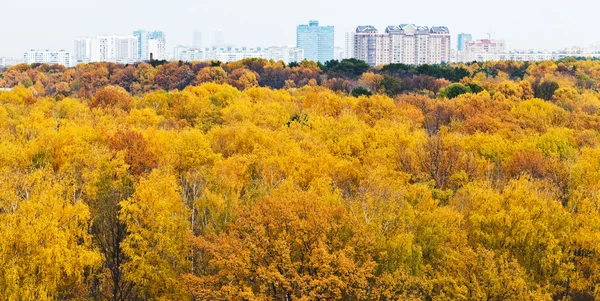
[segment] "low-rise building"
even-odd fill
[[[301,49],[293,47],[272,47],[264,48],[258,47],[254,48],[248,47],[218,47],[204,48],[200,49],[181,45],[175,47],[173,55],[173,60],[190,61],[206,61],[217,60],[225,63],[250,58],[260,58],[268,60],[281,61],[287,64],[304,60],[304,51]]]
[[[72,67],[72,56],[70,52],[63,50],[58,51],[42,50],[33,50],[33,49],[24,53],[24,62],[28,64],[32,64],[37,63],[47,64],[51,65],[56,64],[62,65],[66,67]]]
[[[505,41],[501,40],[482,39],[480,40],[465,41],[465,47],[464,51],[462,55],[463,57],[462,61],[468,62],[477,61],[489,61],[493,60],[499,55],[506,54]]]

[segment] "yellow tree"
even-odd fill
[[[291,182],[285,182],[271,196],[258,200],[241,209],[237,220],[230,224],[226,232],[218,236],[197,237],[195,245],[203,255],[198,275],[189,274],[185,278],[189,288],[197,299],[260,300],[271,300],[366,299],[374,265],[369,255],[370,246],[369,237],[363,235],[360,225],[349,220],[337,194],[332,194],[326,182],[315,183],[311,191],[299,191]]]
[[[220,67],[207,67],[200,70],[197,75],[195,79],[194,84],[198,85],[207,82],[211,82],[219,84],[223,84],[227,81],[228,77],[227,73]]]
[[[0,173],[0,257],[0,300],[49,300],[83,298],[87,292],[84,283],[91,270],[101,262],[100,254],[92,247],[89,229],[90,213],[87,206],[75,195],[71,192],[72,187],[52,175],[52,171],[40,169],[28,174],[15,170],[3,168]]]
[[[145,299],[164,300],[182,299],[187,295],[181,288],[178,281],[180,274],[188,270],[189,266],[187,258],[189,254],[186,239],[190,227],[188,219],[189,213],[182,200],[175,177],[163,171],[155,170],[146,178],[141,179],[132,198],[121,202],[120,218],[125,223],[128,235],[122,244],[123,251],[129,260],[123,267],[125,279],[136,284],[140,297]]]

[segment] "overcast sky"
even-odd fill
[[[344,47],[343,35],[346,28],[353,28],[359,25],[374,25],[383,32],[385,26],[406,23],[431,26],[436,25],[448,26],[453,36],[452,44],[455,49],[456,34],[463,32],[472,33],[474,38],[485,38],[490,31],[494,33],[493,37],[506,40],[512,44],[512,48],[523,49],[530,48],[555,49],[600,42],[600,20],[597,16],[600,8],[600,2],[591,0],[512,0],[490,1],[471,0],[387,1],[331,0],[300,0],[296,1],[274,0],[36,0],[0,0],[0,56],[20,57],[26,49],[73,49],[73,38],[80,36],[94,36],[100,34],[130,34],[137,29],[159,29],[165,31],[169,52],[176,44],[191,45],[193,30],[202,32],[203,47],[214,43],[214,32],[219,29],[223,29],[226,42],[240,46],[256,46],[295,45],[295,27],[312,19],[319,20],[322,25],[332,25],[336,27],[336,46]]]

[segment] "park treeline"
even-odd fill
[[[596,86],[600,77],[600,61],[568,59],[556,62],[494,62],[439,66],[390,65],[372,68],[359,61],[290,64],[260,60],[247,60],[225,64],[214,62],[123,65],[100,63],[69,68],[44,65],[17,65],[3,71],[0,86],[15,88],[0,93],[0,300],[599,300],[600,296],[600,96]]]

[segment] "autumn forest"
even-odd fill
[[[291,63],[251,59],[235,62],[151,62],[129,65],[106,63],[82,64],[74,68],[34,64],[0,69],[0,86],[13,89],[0,92],[0,300],[8,300],[426,300],[600,300],[600,61],[572,58],[534,63],[504,62],[411,66],[396,64],[372,68],[359,60]]]

